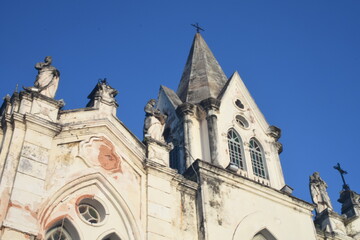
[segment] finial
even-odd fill
[[[195,29],[196,28],[197,33],[200,33],[200,29],[202,31],[206,31],[204,29],[200,27],[198,23],[194,24],[191,24],[191,27],[192,25]]]
[[[17,94],[18,92],[18,84],[16,84],[15,91]]]
[[[334,169],[338,170],[341,176],[343,183],[343,190],[350,190],[350,188],[348,184],[347,185],[344,177],[344,174],[347,174],[347,171],[346,171],[341,168],[339,163],[338,162],[336,166],[334,166]]]
[[[98,82],[103,84],[108,85],[107,80],[107,78],[102,78],[104,79],[100,78],[98,81]]]

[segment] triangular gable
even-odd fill
[[[182,102],[177,95],[173,90],[165,86],[161,85],[160,88],[158,97],[159,101],[159,102],[164,100],[166,100],[162,98],[165,97],[166,97],[167,100],[176,110],[177,106],[178,106],[182,104]]]
[[[264,116],[258,107],[255,101],[248,90],[241,78],[238,72],[236,70],[225,85],[223,89],[221,91],[218,97],[218,98],[222,103],[225,98],[233,98],[238,94],[240,94],[240,96],[236,96],[242,101],[246,103],[246,104],[253,112],[257,122],[258,122],[265,132],[268,130],[269,125],[266,120]]]

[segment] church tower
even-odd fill
[[[196,197],[198,220],[199,239],[230,239],[269,240],[281,239],[304,240],[316,240],[311,212],[314,206],[291,195],[292,189],[285,184],[279,157],[283,147],[278,141],[281,135],[280,129],[274,126],[269,125],[244,84],[237,71],[228,79],[206,43],[200,33],[196,33],[191,48],[178,88],[176,92],[164,86],[160,88],[157,107],[160,111],[168,116],[165,129],[165,141],[173,143],[174,147],[170,154],[170,166],[176,169],[187,178],[196,181],[199,185]]]
[[[219,167],[226,168],[243,176],[279,190],[284,186],[284,181],[279,156],[283,146],[278,142],[281,133],[279,128],[269,125],[254,101],[237,72],[228,79],[206,43],[200,33],[196,33],[190,51],[178,88],[176,93],[162,85],[159,95],[158,108],[168,115],[167,131],[167,140],[173,142],[175,148],[171,155],[171,165],[183,173],[197,158]]]

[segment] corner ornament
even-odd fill
[[[36,63],[35,68],[36,69],[38,70],[38,74],[34,83],[34,87],[24,87],[24,89],[28,91],[37,92],[50,98],[54,98],[57,90],[60,77],[60,73],[55,67],[51,65],[52,61],[52,56],[48,56],[44,58],[44,62],[42,62]]]

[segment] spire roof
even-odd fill
[[[184,70],[180,83],[177,90],[177,94],[183,102],[198,103],[201,101],[210,97],[217,98],[220,92],[226,83],[227,82],[227,78],[222,69],[204,40],[200,33],[196,33]]]

